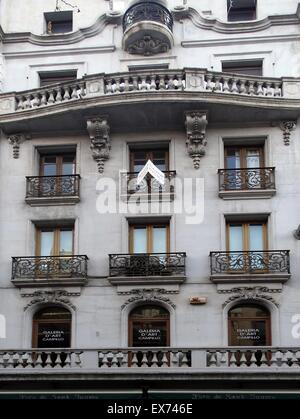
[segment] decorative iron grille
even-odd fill
[[[45,256],[23,257],[12,257],[12,279],[24,279],[45,278],[43,279],[51,278],[51,279],[68,277],[73,278],[87,278],[87,265],[88,257],[84,255],[74,255],[70,256]]]
[[[224,274],[259,273],[263,274],[266,273],[290,273],[290,259],[288,250],[272,250],[268,251],[243,251],[239,252],[235,251],[231,252],[210,252],[211,270],[211,274]]]
[[[26,198],[53,197],[66,197],[79,196],[80,182],[80,175],[63,175],[61,176],[46,176],[26,177],[27,184],[26,191]]]
[[[173,28],[173,19],[171,14],[168,9],[163,6],[155,1],[146,1],[134,5],[127,10],[123,18],[123,30],[124,32],[130,27],[134,24],[143,21],[152,21],[160,23],[167,27],[171,32]]]
[[[275,167],[265,168],[229,169],[219,169],[219,191],[236,190],[248,190],[255,189],[253,190],[275,189]]]
[[[137,194],[150,195],[148,196],[154,195],[169,194],[174,197],[174,180],[176,175],[176,171],[164,171],[165,177],[165,181],[164,185],[160,184],[157,180],[150,175],[146,176],[139,185],[137,184],[138,172],[133,172],[121,173],[121,191],[122,195],[130,195]]]
[[[128,277],[133,276],[162,276],[185,275],[185,265],[186,253],[148,253],[144,254],[109,254],[109,268],[111,277],[123,276]]]

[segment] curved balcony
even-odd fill
[[[165,1],[161,0],[150,1],[140,0],[136,0],[125,13],[123,19],[123,29],[124,33],[123,38],[123,48],[131,54],[150,55],[167,52],[173,46],[173,36],[172,32],[173,26],[173,19],[171,13],[166,7]]]

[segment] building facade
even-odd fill
[[[300,367],[299,323],[300,319],[300,185],[300,5],[298,1],[244,0],[171,0],[135,1],[77,0],[73,2],[0,0],[0,321],[0,391],[53,390],[141,391],[144,386],[151,391],[213,391],[258,388],[277,391],[296,388]],[[149,159],[165,175],[163,184],[149,173],[140,181],[138,175]]]

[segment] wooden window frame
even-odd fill
[[[147,242],[147,253],[151,254],[153,249],[153,228],[158,227],[165,227],[166,229],[166,248],[167,252],[165,253],[170,253],[170,227],[169,223],[161,223],[157,222],[159,223],[143,224],[130,224],[129,229],[129,253],[133,255],[134,242],[133,235],[134,229],[139,227],[142,228],[146,228]]]
[[[60,250],[60,235],[61,231],[72,231],[72,255],[74,255],[74,226],[69,225],[71,226],[55,226],[57,227],[46,226],[36,227],[36,247],[35,252],[37,257],[38,256],[42,257],[45,255],[41,255],[41,236],[42,232],[53,231],[54,233],[54,243],[53,247],[54,251],[53,257],[58,256],[59,256]]]
[[[40,157],[40,165],[39,174],[40,176],[44,176],[43,172],[45,164],[45,159],[51,157],[56,159],[56,164],[55,162],[56,168],[56,176],[62,176],[63,170],[63,168],[64,158],[68,157],[73,158],[73,174],[77,173],[76,172],[76,154],[74,153],[66,153],[58,154],[54,153],[51,153],[47,154],[42,154]]]
[[[227,251],[229,251],[230,247],[230,226],[238,225],[242,225],[243,235],[243,250],[241,251],[249,251],[249,242],[250,240],[249,227],[254,224],[258,224],[263,226],[263,239],[264,249],[258,249],[258,251],[267,251],[268,249],[268,225],[267,221],[248,221],[246,222],[242,221],[240,222],[236,221],[232,222],[227,220],[226,225],[226,243]]]
[[[231,145],[225,145],[224,150],[225,165],[225,169],[228,169],[227,164],[228,150],[231,149],[239,150],[240,154],[240,163],[241,169],[247,169],[247,164],[246,166],[247,158],[247,151],[250,150],[259,150],[260,163],[260,167],[258,168],[263,168],[265,164],[264,147],[263,145],[239,146],[238,144],[237,146]]]
[[[165,159],[166,171],[169,171],[169,150],[166,146],[166,148],[158,148],[152,147],[154,148],[139,148],[141,149],[136,148],[130,149],[130,172],[134,173],[134,163],[135,157],[134,157],[136,152],[145,152],[146,156],[146,162],[149,160],[153,161],[154,157],[153,158],[153,153],[157,151],[164,151],[165,153]]]

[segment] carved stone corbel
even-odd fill
[[[104,170],[104,165],[105,161],[109,159],[111,146],[110,139],[110,128],[108,124],[108,120],[107,116],[101,116],[93,118],[87,120],[87,128],[91,141],[91,147],[92,155],[98,166],[98,172],[102,174]]]
[[[187,137],[186,143],[188,155],[193,159],[194,168],[199,169],[200,165],[200,161],[201,157],[205,155],[205,147],[207,143],[206,136],[206,128],[208,123],[207,118],[207,111],[189,111],[185,113],[186,120],[185,125],[186,125]]]
[[[13,134],[8,136],[8,140],[11,145],[12,145],[13,151],[13,157],[14,159],[18,159],[20,155],[20,144],[26,140],[31,138],[29,134],[25,134],[19,133],[17,134]]]
[[[291,145],[290,144],[290,140],[291,132],[295,130],[297,123],[296,121],[281,121],[280,123],[280,127],[283,132],[283,136],[284,144],[287,146]]]

